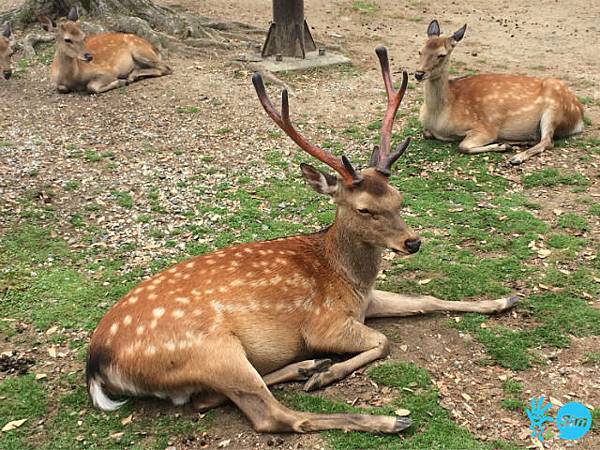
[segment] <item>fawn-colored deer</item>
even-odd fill
[[[173,70],[162,61],[158,50],[150,43],[137,35],[122,33],[102,33],[87,38],[80,26],[77,8],[72,8],[65,20],[60,20],[57,26],[47,16],[40,17],[39,21],[44,29],[56,33],[56,54],[51,66],[51,76],[59,92],[64,93],[81,90],[96,94],[105,92],[131,83],[142,78],[155,77],[171,74]]]
[[[111,411],[123,404],[108,395],[156,396],[169,399],[177,405],[192,401],[192,407],[203,410],[214,407],[229,399],[241,409],[258,432],[300,432],[334,429],[395,433],[410,425],[409,418],[355,414],[315,414],[290,410],[276,400],[266,386],[287,381],[307,380],[304,390],[314,390],[341,379],[361,367],[388,354],[389,346],[387,336],[363,324],[365,318],[405,316],[443,310],[490,313],[505,310],[513,305],[517,298],[472,302],[439,300],[429,296],[403,295],[373,289],[383,249],[388,248],[405,255],[417,252],[422,241],[401,218],[402,195],[388,182],[391,167],[409,145],[408,139],[390,154],[392,124],[407,86],[408,76],[404,71],[402,85],[398,92],[393,88],[386,49],[380,46],[376,51],[380,61],[389,105],[382,124],[380,144],[373,151],[369,168],[358,173],[345,156],[338,158],[325,150],[307,142],[290,121],[287,91],[283,91],[281,113],[277,111],[268,98],[260,74],[254,74],[252,80],[261,103],[268,115],[301,148],[336,171],[340,177],[322,172],[307,164],[301,164],[302,173],[309,184],[319,193],[330,196],[337,205],[336,219],[331,226],[317,233],[239,245],[193,258],[168,269],[141,283],[109,310],[93,333],[87,361],[88,389],[95,407]],[[333,365],[328,359],[306,359],[328,353],[354,353],[358,355]]]
[[[499,74],[488,74],[463,77],[449,80],[448,69],[451,53],[465,34],[466,24],[449,37],[440,37],[440,28],[437,20],[433,20],[428,26],[426,43],[420,52],[420,63],[415,75],[416,81],[424,81],[425,100],[419,113],[426,137],[449,141],[462,138],[458,148],[460,152],[472,154],[484,152],[510,150],[509,143],[524,142],[538,142],[534,146],[513,156],[509,161],[513,164],[519,164],[553,146],[553,136],[566,136],[581,132],[583,128],[583,108],[575,96],[562,81],[554,78],[539,78]]]
[[[12,74],[11,58],[13,41],[12,40],[12,29],[10,23],[6,23],[3,31],[0,37],[0,73],[4,79],[9,80]]]

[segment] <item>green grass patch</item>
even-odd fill
[[[285,394],[282,399],[286,404],[296,409],[318,413],[358,413],[392,415],[395,409],[402,408],[410,410],[413,425],[400,435],[380,435],[362,432],[349,432],[335,431],[325,432],[329,448],[337,450],[373,449],[482,449],[509,449],[516,448],[509,443],[500,441],[482,442],[452,421],[447,411],[439,405],[439,395],[427,371],[411,363],[384,363],[371,368],[367,372],[369,377],[378,384],[388,386],[399,390],[399,395],[390,405],[379,408],[360,409],[343,403],[304,394]]]
[[[355,11],[365,14],[371,14],[376,12],[381,8],[377,4],[365,1],[354,1],[352,4],[352,9]]]
[[[530,188],[542,186],[547,186],[545,187],[560,185],[588,186],[591,183],[583,175],[573,172],[566,173],[554,168],[547,168],[538,170],[523,176],[523,186],[526,188]]]
[[[565,213],[560,216],[558,222],[559,227],[583,232],[589,230],[589,225],[586,218],[576,213],[568,212],[570,213]]]

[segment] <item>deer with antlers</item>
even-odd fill
[[[87,38],[80,26],[77,9],[73,7],[65,20],[60,21],[57,26],[46,16],[38,18],[42,26],[47,31],[54,32],[56,37],[56,54],[51,66],[51,76],[59,92],[64,93],[81,90],[97,94],[121,87],[143,78],[167,75],[172,73],[172,69],[162,61],[158,50],[150,43],[137,35],[122,33],[102,33]]]
[[[256,72],[252,80],[262,106],[275,123],[301,148],[333,169],[340,177],[322,172],[307,164],[300,164],[304,177],[317,192],[331,197],[337,205],[336,219],[330,227],[317,233],[239,245],[193,258],[168,269],[141,283],[109,310],[93,333],[87,361],[88,390],[95,406],[105,410],[117,409],[123,403],[110,396],[123,395],[168,397],[176,406],[191,401],[193,407],[204,411],[229,399],[241,409],[258,432],[303,432],[332,429],[395,433],[411,425],[409,418],[356,414],[316,414],[291,410],[278,402],[268,389],[269,385],[291,381],[306,380],[305,391],[317,389],[343,378],[357,369],[388,354],[390,345],[385,335],[363,324],[366,318],[407,316],[437,311],[468,311],[491,313],[505,310],[515,304],[515,297],[475,302],[441,300],[428,296],[405,295],[373,289],[383,249],[389,248],[405,256],[417,252],[421,244],[419,237],[401,218],[402,196],[389,182],[392,166],[409,145],[408,139],[390,153],[393,121],[406,89],[408,77],[404,71],[402,85],[398,92],[393,88],[386,49],[380,46],[376,51],[380,61],[388,100],[388,107],[382,124],[380,145],[375,147],[368,168],[358,173],[345,156],[339,158],[307,141],[290,122],[287,91],[283,91],[281,113],[277,111],[268,98],[261,76]],[[310,359],[326,353],[352,353],[356,355],[345,361],[333,364],[328,359]]]
[[[519,164],[553,146],[553,136],[565,137],[583,131],[583,107],[575,96],[561,80],[553,78],[539,78],[499,74],[476,75],[449,80],[448,69],[451,54],[458,42],[462,40],[466,30],[466,24],[449,37],[440,37],[440,28],[437,20],[432,20],[427,29],[428,40],[420,52],[420,63],[415,75],[416,80],[424,83],[425,99],[420,112],[420,119],[425,131],[425,137],[449,141],[462,138],[458,148],[460,152],[470,154],[494,151],[505,151],[510,149],[509,143],[520,142],[538,142],[534,146],[513,156],[509,161],[513,164]]]
[[[5,80],[9,80],[12,74],[11,58],[13,41],[12,38],[12,31],[11,24],[7,22],[1,35],[0,36],[0,73]]]

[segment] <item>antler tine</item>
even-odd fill
[[[376,53],[380,62],[388,103],[387,109],[385,114],[380,133],[380,142],[378,154],[379,159],[376,166],[379,171],[383,173],[390,168],[392,163],[388,164],[389,155],[391,146],[391,138],[393,123],[398,109],[406,91],[408,83],[408,75],[406,71],[403,71],[403,80],[400,88],[397,92],[393,86],[391,76],[387,50],[383,45],[376,48]],[[399,155],[393,160],[396,160]]]
[[[274,122],[301,148],[314,157],[326,164],[338,173],[346,185],[351,185],[359,183],[362,178],[357,174],[347,158],[343,157],[340,159],[336,157],[329,152],[317,146],[311,144],[300,135],[291,122],[289,115],[289,106],[288,93],[285,88],[282,92],[282,103],[281,114],[279,114],[269,99],[260,73],[257,72],[252,75],[252,81],[260,101],[264,109]]]

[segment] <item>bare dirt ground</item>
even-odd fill
[[[141,266],[157,256],[175,255],[190,236],[182,235],[176,248],[165,248],[146,224],[133,223],[133,216],[149,210],[145,194],[152,186],[170,195],[161,194],[170,228],[186,222],[183,213],[196,197],[177,188],[178,182],[211,166],[214,170],[214,187],[232,171],[243,167],[251,177],[265,176],[264,154],[275,147],[288,155],[296,150],[291,143],[266,133],[274,128],[262,112],[250,82],[250,72],[231,60],[245,51],[242,47],[230,51],[218,50],[192,61],[174,54],[167,56],[175,71],[172,76],[144,81],[100,96],[58,95],[50,84],[47,65],[34,64],[18,78],[0,85],[0,139],[17,143],[11,148],[0,148],[0,209],[16,212],[22,207],[18,200],[28,192],[38,192],[41,200],[49,197],[60,213],[61,234],[74,246],[83,245],[76,230],[69,226],[71,216],[91,200],[108,203],[112,190],[132,191],[136,205],[132,214],[108,207],[96,223],[108,231],[105,240],[94,245],[115,249],[132,242],[137,247],[125,255],[130,266]],[[542,0],[527,4],[512,0],[489,2],[485,0],[421,2],[376,1],[380,10],[366,14],[351,10],[352,1],[306,0],[306,15],[317,41],[340,47],[359,69],[350,76],[332,70],[293,77],[292,113],[306,121],[305,132],[316,140],[326,139],[328,133],[313,126],[318,123],[339,130],[350,124],[366,124],[381,117],[384,103],[380,75],[373,49],[381,42],[389,47],[393,70],[414,70],[428,21],[437,17],[446,34],[468,23],[466,37],[454,53],[454,60],[477,72],[506,72],[563,78],[579,96],[591,97],[594,102],[584,108],[593,125],[587,127],[584,135],[599,137],[600,106],[600,2]],[[472,362],[485,357],[483,347],[445,325],[446,316],[420,318],[376,321],[373,326],[395,336],[391,358],[415,362],[429,371],[439,387],[443,402],[458,422],[483,439],[503,438],[529,445],[526,417],[500,408],[502,393],[500,376],[509,374],[523,381],[527,392],[551,391],[564,402],[571,398],[599,405],[598,369],[579,364],[584,351],[599,348],[599,338],[573,339],[571,348],[547,358],[548,365],[515,374],[496,366],[479,366]],[[238,411],[225,406],[205,441],[210,446],[231,438],[229,448],[318,448],[325,445],[320,436],[256,435]],[[165,4],[181,7],[206,16],[239,21],[267,28],[271,12],[269,2],[265,0],[202,1],[164,0]],[[519,168],[505,168],[508,178],[540,167],[568,167],[596,181],[589,192],[599,195],[598,168],[578,161],[585,148],[550,150]],[[359,373],[323,391],[325,397],[353,402],[358,406],[382,404],[391,396]],[[568,195],[549,189],[533,192],[549,217],[556,207],[578,211]],[[111,171],[72,156],[75,147],[112,152]],[[61,195],[65,180],[76,180],[85,188],[76,195]],[[408,110],[419,102],[421,87],[408,92],[402,107]],[[600,448],[600,437],[597,433],[580,448]],[[199,440],[173,443],[179,448],[200,448]],[[345,142],[352,150],[368,151],[364,142]],[[514,312],[506,323],[518,323],[522,318]],[[194,113],[181,112],[191,107],[198,108]],[[0,10],[15,2],[1,3]]]

